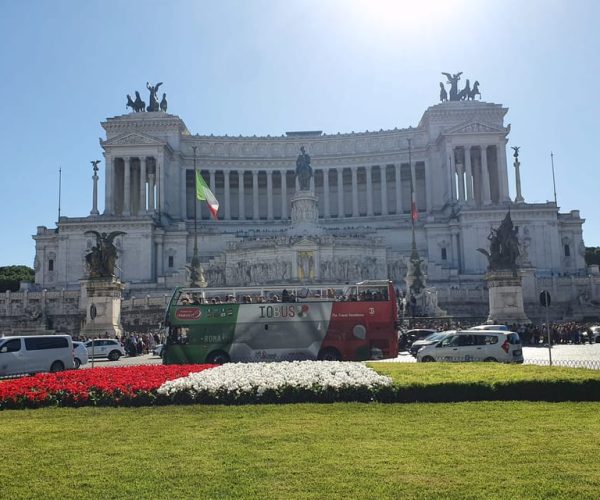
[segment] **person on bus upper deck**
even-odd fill
[[[295,292],[291,292],[289,295],[289,302],[296,302],[296,297],[294,293]]]
[[[289,302],[289,293],[286,288],[282,292],[281,302]]]
[[[279,301],[279,297],[277,295],[273,295],[271,299],[271,302],[276,303],[280,302]]]

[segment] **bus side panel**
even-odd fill
[[[393,304],[389,301],[358,301],[354,302],[335,302],[332,311],[332,317],[327,335],[323,343],[324,348],[331,347],[337,349],[345,360],[363,360],[370,359],[372,347],[380,349],[386,358],[397,356],[397,337],[393,315]]]
[[[165,364],[172,364],[205,363],[208,355],[215,351],[222,351],[229,353],[234,334],[239,308],[239,304],[226,304],[222,305],[211,305],[177,306],[170,312],[170,339],[163,357]]]
[[[332,302],[306,302],[302,303],[241,304],[230,353],[231,361],[265,361],[311,359],[316,359],[327,331],[331,315]]]

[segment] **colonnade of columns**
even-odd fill
[[[161,197],[161,177],[160,158],[143,156],[137,157],[114,157],[106,155],[105,214],[110,215],[137,216],[157,211]]]
[[[475,206],[485,206],[509,200],[508,185],[508,178],[504,148],[497,145],[479,145],[475,146],[464,145],[462,146],[447,147],[447,153],[450,166],[448,170],[451,200]]]
[[[425,162],[417,161],[410,170],[408,164],[319,168],[314,168],[310,187],[319,199],[319,215],[323,218],[354,217],[410,213],[410,190],[411,178],[416,190],[419,211],[431,207],[426,193],[427,175]],[[290,202],[297,186],[294,181],[294,171],[286,169],[253,170],[235,169],[202,169],[201,173],[208,182],[211,189],[221,204],[219,218],[226,220],[261,220],[288,219]],[[195,197],[193,170],[188,170],[186,176],[187,218],[193,217]],[[201,203],[195,210],[201,219],[210,217]]]

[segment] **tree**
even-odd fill
[[[586,265],[594,265],[592,264],[600,265],[600,247],[586,247],[585,252],[585,259]]]
[[[26,281],[33,282],[35,277],[34,270],[29,267],[21,265],[17,265],[13,266],[8,266],[0,267],[0,292],[4,292],[8,290],[13,291],[18,291],[20,286],[20,281]]]

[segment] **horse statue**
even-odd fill
[[[120,231],[114,231],[109,234],[105,232],[101,233],[91,230],[85,232],[84,235],[93,234],[96,238],[96,245],[92,247],[90,251],[85,258],[89,273],[90,278],[109,277],[114,276],[115,263],[118,257],[116,248],[113,242],[114,238],[127,233]]]
[[[301,149],[301,153],[298,157],[296,163],[296,177],[299,183],[299,190],[306,191],[310,190],[310,179],[313,175],[312,168],[310,164],[310,157],[305,151],[304,145],[299,149]]]
[[[500,225],[498,229],[491,229],[488,239],[490,242],[490,251],[480,248],[476,250],[488,257],[488,268],[490,271],[501,270],[511,270],[516,274],[517,266],[517,261],[520,255],[518,238],[517,236],[518,228],[514,227],[509,212]]]
[[[443,102],[448,101],[448,95],[443,83],[444,82],[440,82],[440,101]]]
[[[159,111],[159,102],[157,98],[157,92],[159,88],[162,84],[162,81],[153,86],[147,82],[147,88],[150,92],[149,104],[147,108],[146,108],[148,112],[154,112]]]
[[[135,91],[136,98],[134,102],[135,107],[136,105],[136,110],[137,112],[141,112],[145,111],[145,102],[142,100],[138,91]]]
[[[160,103],[160,110],[164,112],[168,111],[167,110],[167,104],[166,93],[163,93],[163,95],[162,99]]]
[[[454,74],[446,73],[442,72],[443,75],[447,77],[447,83],[451,85],[449,96],[449,101],[455,101],[459,100],[458,97],[458,82],[460,79],[461,72]]]
[[[129,106],[132,110],[132,112],[138,111],[136,109],[136,107],[135,102],[134,102],[129,94],[127,94],[126,98],[127,96],[126,110]]]
[[[471,91],[470,82],[467,78],[465,87],[457,94],[457,100],[466,100]]]
[[[481,94],[479,90],[479,82],[475,81],[472,88],[468,94],[467,97],[468,100],[475,100],[475,96],[479,94],[479,100],[481,100]]]

